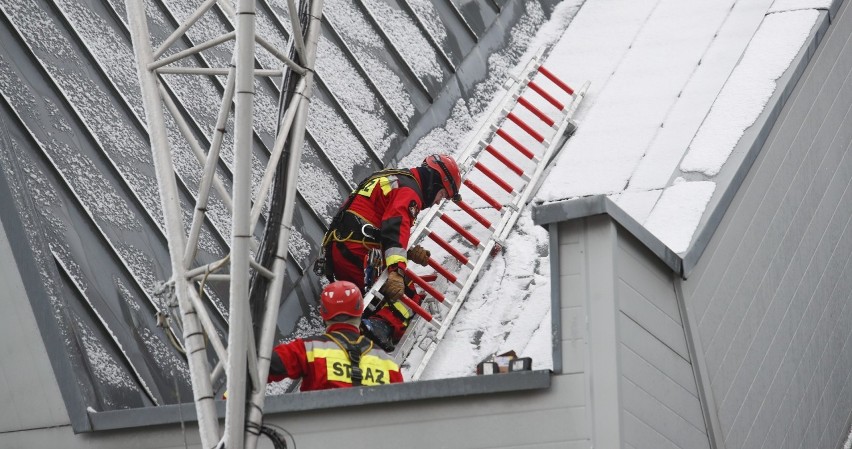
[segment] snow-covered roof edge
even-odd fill
[[[765,144],[783,109],[809,64],[813,58],[820,43],[827,32],[830,24],[840,2],[835,2],[829,11],[822,11],[813,32],[786,71],[777,81],[777,88],[754,124],[746,130],[734,149],[724,168],[716,177],[717,188],[706,208],[686,252],[682,253],[683,265],[682,277],[686,278],[698,262],[757,157]]]
[[[617,223],[623,227],[635,237],[672,270],[678,274],[682,274],[683,260],[680,256],[669,248],[646,228],[638,222],[606,195],[601,194],[549,203],[534,206],[532,210],[532,217],[535,224],[542,226],[563,221],[603,214],[607,214]]]
[[[646,228],[605,195],[596,195],[541,204],[533,206],[533,221],[538,225],[542,225],[600,214],[607,214],[632,234],[676,273],[685,279],[698,262],[766,141],[782,110],[813,57],[841,3],[836,0],[829,9],[822,11],[812,33],[784,74],[777,81],[777,88],[754,124],[746,130],[734,149],[724,168],[715,179],[717,188],[705,209],[688,249],[679,255],[667,246]]]

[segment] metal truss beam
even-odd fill
[[[294,0],[287,1],[294,28],[289,44],[298,56],[299,64],[256,34],[255,17],[256,0],[238,0],[235,11],[228,0],[219,0],[219,5],[234,21],[236,30],[167,57],[162,57],[218,0],[206,0],[155,50],[151,45],[145,1],[127,0],[127,11],[162,206],[172,269],[171,280],[178,303],[198,420],[202,448],[254,449],[262,419],[266,379],[284,281],[288,247],[296,201],[296,188],[307,119],[322,12],[322,0],[312,1],[304,34]],[[187,121],[161,84],[161,74],[179,74],[201,76],[228,75],[210,150],[205,155],[188,130]],[[282,109],[274,145],[256,197],[256,205],[251,202],[255,76],[283,76],[285,68],[294,76],[301,76],[289,103]],[[251,259],[250,251],[257,246],[254,237],[263,201],[268,195],[277,166],[287,145],[286,186],[275,260],[273,267],[263,267]],[[196,266],[195,255],[211,187],[225,200],[232,213],[230,253],[217,263]],[[175,162],[166,128],[165,110],[172,115],[200,162],[201,179],[198,198],[192,212],[182,210],[175,178]],[[195,283],[200,280],[230,282],[230,303],[227,347],[219,340]],[[231,40],[235,40],[232,68],[188,68],[169,65]],[[233,190],[229,193],[215,176],[224,129],[233,104],[234,113]],[[255,340],[249,303],[250,282],[253,272],[270,280],[259,330],[261,335]],[[219,426],[212,381],[225,371],[229,395],[223,430]],[[254,68],[256,43],[278,58],[283,64],[281,69],[263,70]],[[193,217],[187,233],[183,216]],[[212,353],[206,348],[207,340],[212,346]]]

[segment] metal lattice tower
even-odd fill
[[[284,279],[285,264],[295,203],[296,184],[304,139],[323,2],[316,0],[301,4],[301,19],[294,0],[288,0],[292,28],[290,57],[281,49],[275,48],[255,32],[255,0],[238,0],[234,9],[230,0],[205,0],[156,50],[152,46],[144,0],[127,0],[127,9],[161,200],[172,269],[170,282],[180,313],[173,326],[182,330],[184,346],[188,360],[202,446],[208,448],[225,446],[232,448],[255,447],[262,418],[269,359]],[[162,74],[180,74],[186,76],[227,76],[225,87],[210,147],[205,153],[193,137],[186,120],[161,82]],[[296,88],[282,100],[274,146],[253,204],[251,178],[255,76],[283,76],[285,82]],[[204,169],[198,195],[191,214],[192,222],[187,234],[183,221],[186,212],[179,199],[173,154],[166,131],[165,109],[170,114],[199,158]],[[232,212],[230,252],[220,261],[194,267],[195,255],[212,188]],[[250,251],[258,247],[253,239],[263,204],[275,176],[283,177],[286,186],[281,210],[271,209],[278,227],[271,266],[265,267],[252,260]],[[220,7],[235,22],[235,30],[164,58],[166,51],[218,2]],[[229,331],[227,345],[221,342],[196,286],[208,281],[230,282]],[[226,68],[200,68],[180,67],[174,63],[231,40],[235,41],[231,66]],[[228,192],[216,174],[225,127],[233,106],[234,112],[234,154],[232,192]],[[266,278],[262,311],[255,319],[259,335],[255,338],[249,299],[252,275]],[[224,372],[227,377],[228,399],[224,430],[220,428],[216,413],[213,381]],[[256,43],[278,58],[285,66],[278,70],[255,69]],[[217,362],[212,365],[205,341],[210,341]]]

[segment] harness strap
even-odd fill
[[[359,335],[358,339],[353,343],[341,332],[335,331],[332,333],[325,333],[325,335],[341,348],[347,355],[350,361],[352,386],[361,386],[363,378],[363,373],[360,367],[361,356],[367,353],[373,348],[373,342]],[[338,335],[336,339],[333,334]]]

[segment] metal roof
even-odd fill
[[[11,195],[4,195],[3,222],[19,267],[30,285],[26,293],[36,314],[54,368],[70,371],[56,374],[76,430],[82,425],[74,416],[88,409],[107,411],[176,403],[192,398],[185,361],[158,326],[155,313],[165,309],[163,284],[170,271],[161,211],[123,1],[55,0],[11,1],[0,1],[0,150],[0,174]],[[469,96],[486,77],[488,56],[506,46],[512,26],[527,12],[525,2],[486,0],[470,1],[328,0],[319,51],[315,92],[308,128],[287,271],[289,277],[278,326],[283,335],[314,330],[319,320],[310,314],[320,285],[310,267],[326,224],[354,183],[377,168],[397,163],[432,128],[445,122],[458,99]],[[222,78],[166,75],[164,84],[181,109],[192,118],[192,131],[204,147],[208,142],[223,87]],[[258,123],[254,130],[255,157],[263,162],[273,141],[279,90],[274,82],[262,79],[256,85]],[[218,260],[227,252],[230,231],[221,199],[212,198],[197,258],[200,264]],[[155,43],[164,40],[200,2],[191,0],[152,0],[149,24]],[[290,32],[283,0],[258,0],[258,27],[270,41],[284,47]],[[177,175],[182,201],[193,203],[201,167],[185,144],[176,150]],[[220,10],[201,19],[175,51],[196,45],[234,27]],[[218,327],[224,329],[228,306],[228,291],[211,283],[204,287]],[[226,53],[213,47],[191,63],[199,67],[227,67]],[[227,149],[217,170],[228,188],[232,153]],[[541,0],[536,3],[548,17],[557,1]],[[258,65],[272,64],[273,58],[260,52]],[[168,132],[176,137],[179,131],[172,122]]]

